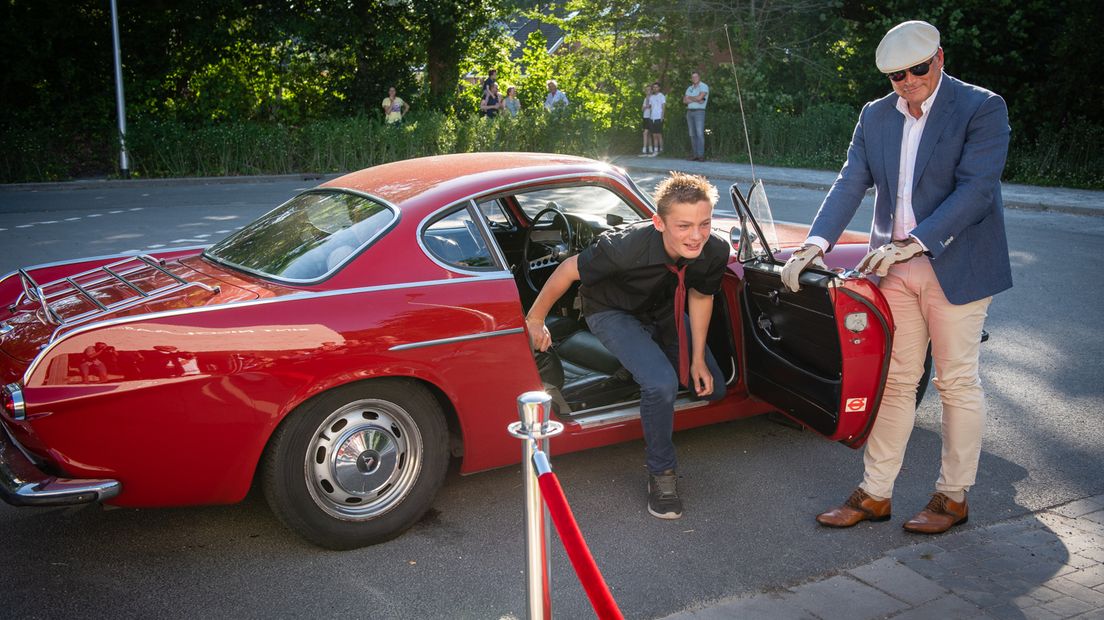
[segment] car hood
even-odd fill
[[[83,292],[64,284],[45,286],[49,308],[55,316],[53,321],[48,320],[41,304],[25,298],[0,312],[0,351],[10,360],[28,363],[53,339],[80,328],[126,317],[230,303],[259,298],[258,288],[249,286],[248,282],[195,256],[166,262],[157,268],[142,269],[126,275],[125,281],[109,276],[80,281]]]

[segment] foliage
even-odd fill
[[[1006,179],[1104,187],[1097,145],[1104,132],[1104,82],[1083,79],[1104,62],[1104,47],[1094,43],[1103,19],[1095,0],[883,0],[779,0],[735,3],[722,0],[566,0],[553,4],[529,0],[277,0],[154,0],[119,5],[132,167],[146,175],[342,170],[417,154],[502,148],[602,154],[637,148],[642,86],[658,80],[668,95],[666,149],[674,155],[686,143],[681,95],[694,70],[711,86],[706,145],[712,158],[747,159],[742,116],[747,118],[751,152],[757,162],[838,168],[858,109],[864,102],[889,92],[889,85],[873,66],[874,49],[887,28],[904,19],[926,19],[940,27],[948,73],[1006,96],[1014,135]],[[10,0],[0,4],[0,53],[9,63],[0,79],[0,180],[51,179],[111,172],[115,165],[115,107],[109,3],[102,0]],[[524,114],[491,122],[474,116],[488,69],[498,68],[500,86],[517,85]],[[544,36],[536,31],[518,49],[505,24],[518,13],[560,26],[565,43],[550,56]],[[412,107],[410,121],[400,128],[383,128],[378,104],[392,84]],[[565,114],[547,116],[542,109],[547,79],[556,79],[572,103]]]

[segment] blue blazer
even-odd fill
[[[954,304],[964,304],[993,295],[1013,286],[1003,215],[1000,179],[1006,160],[1010,131],[1006,104],[1000,96],[944,74],[917,152],[912,204],[918,226],[911,233],[927,247],[935,274],[947,299]],[[871,248],[891,242],[896,199],[904,118],[896,107],[898,96],[893,93],[864,106],[848,149],[847,160],[814,219],[810,233],[834,244],[854,215],[867,189],[875,187],[875,212],[870,235]]]

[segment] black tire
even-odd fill
[[[289,529],[314,544],[333,550],[353,549],[392,539],[417,522],[431,505],[446,475],[449,459],[447,426],[437,400],[423,388],[410,380],[388,379],[343,386],[306,402],[286,417],[270,439],[262,465],[264,495],[275,516]]]

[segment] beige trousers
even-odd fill
[[[942,450],[940,475],[935,487],[938,492],[967,491],[975,483],[985,416],[984,396],[978,372],[981,333],[991,297],[960,305],[952,304],[945,298],[928,258],[922,256],[892,267],[879,285],[891,308],[895,325],[890,367],[882,402],[864,453],[864,478],[860,488],[875,496],[891,498],[895,480],[901,468],[905,451],[915,420],[915,398],[930,337],[935,373],[933,381],[942,399]]]

